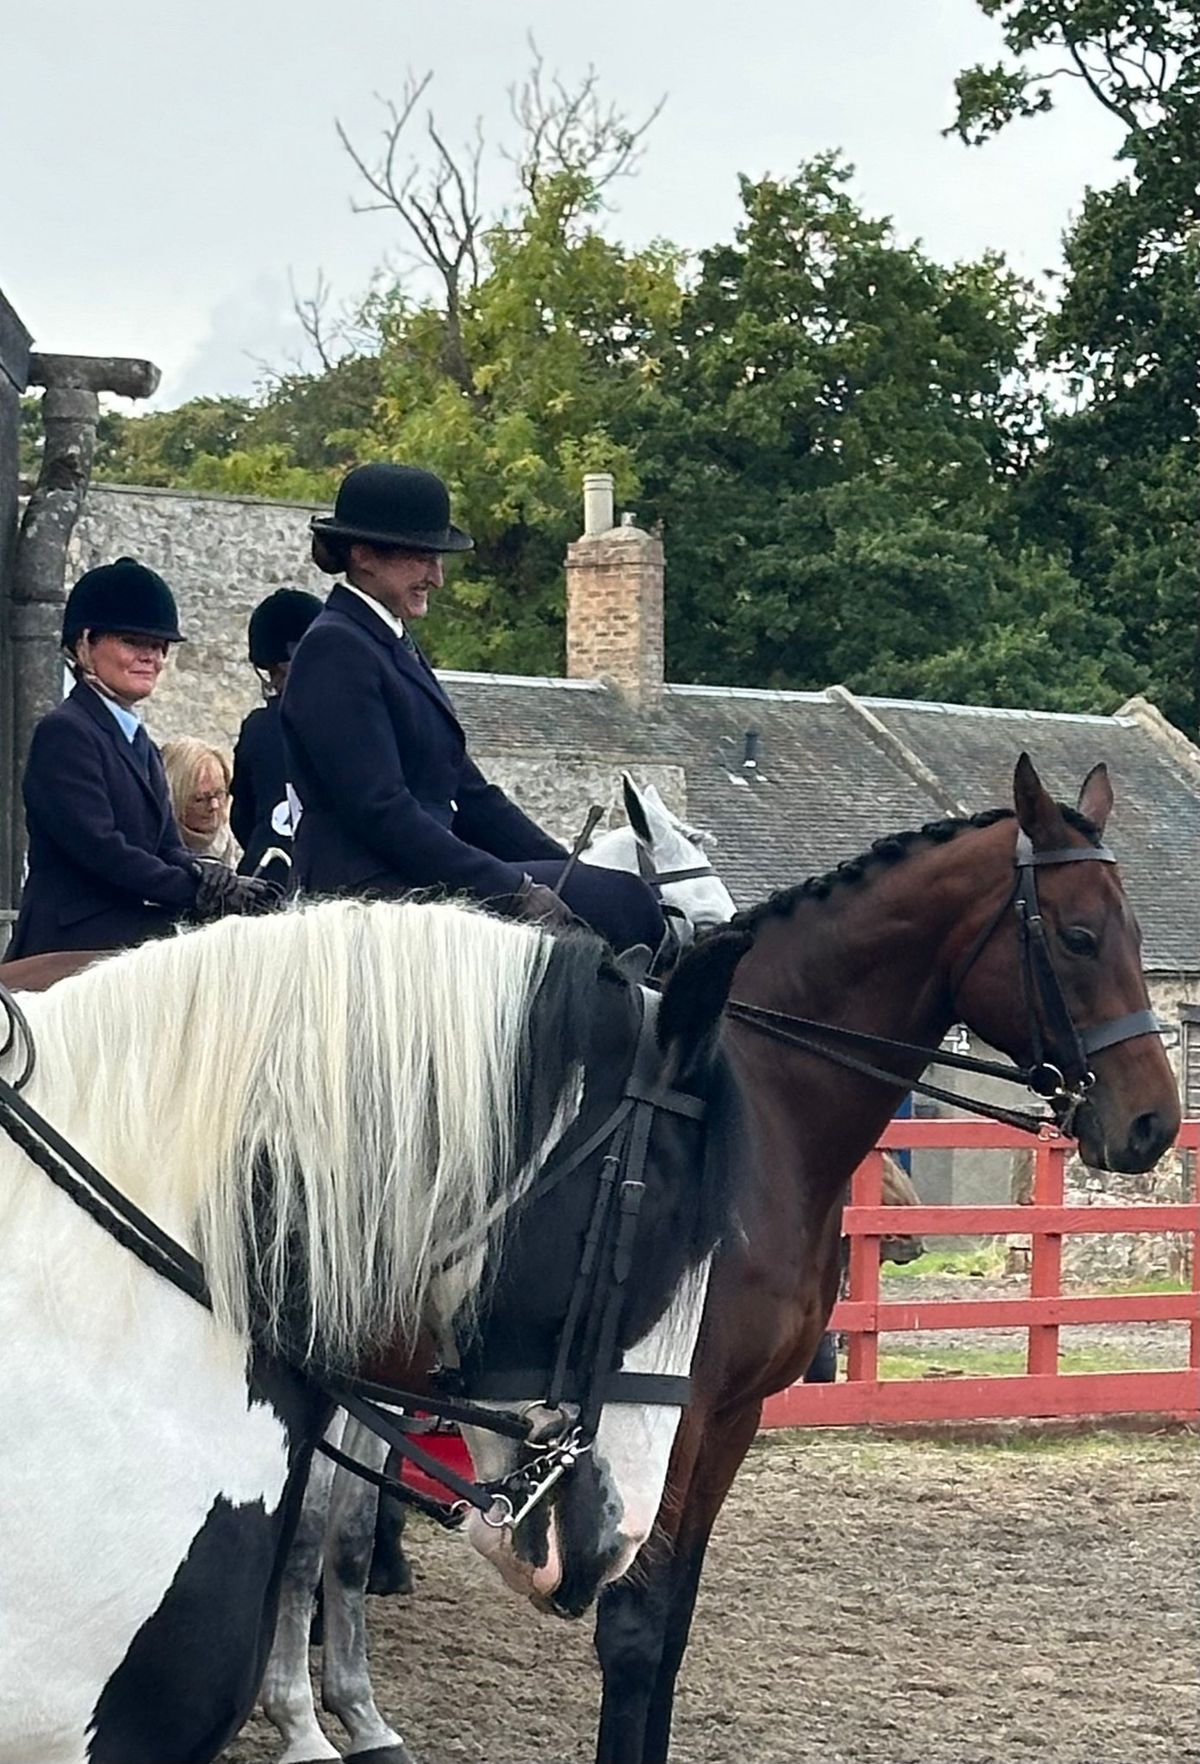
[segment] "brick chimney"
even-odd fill
[[[664,556],[661,540],[633,525],[631,516],[625,516],[621,525],[613,525],[613,477],[607,473],[590,473],[584,479],[585,532],[567,551],[567,678],[602,679],[616,686],[635,706],[652,712],[661,706],[664,674],[663,606]]]

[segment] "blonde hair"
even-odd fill
[[[190,834],[186,822],[186,813],[191,797],[197,792],[200,778],[207,766],[216,765],[228,798],[232,777],[232,765],[223,751],[193,737],[176,737],[163,744],[161,754],[170,792],[174,816],[181,835],[189,849],[207,851],[216,844],[221,844],[220,833],[214,838],[198,840],[195,834]],[[228,799],[221,823],[221,831],[228,828]],[[224,851],[213,853],[230,862]],[[231,861],[236,864],[236,855]]]

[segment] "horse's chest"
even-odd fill
[[[220,1702],[219,1633],[230,1622],[242,1642],[259,1621],[288,1467],[286,1430],[272,1408],[249,1400],[241,1349],[189,1301],[146,1274],[128,1276],[98,1303],[97,1291],[65,1278],[60,1289],[15,1279],[0,1292],[0,1334],[10,1346],[0,1369],[0,1484],[5,1496],[0,1512],[0,1764],[51,1757],[59,1764],[108,1759],[137,1764],[212,1755],[202,1750],[155,1750],[140,1728],[118,1734],[119,1750],[88,1750],[87,1733],[94,1722],[98,1744],[120,1708],[140,1700],[143,1727],[190,1703],[188,1648],[209,1654],[208,1680]],[[99,1238],[92,1251],[100,1265],[115,1248]],[[191,1703],[187,1719],[202,1726],[210,1712]]]

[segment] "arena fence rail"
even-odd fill
[[[794,1385],[766,1403],[762,1425],[771,1427],[1151,1414],[1200,1420],[1200,1203],[1182,1204],[1064,1205],[1065,1172],[1074,1144],[1048,1129],[1036,1142],[1032,1204],[923,1206],[904,1210],[905,1229],[920,1236],[1028,1235],[1032,1241],[1028,1296],[973,1300],[921,1298],[918,1278],[912,1299],[886,1301],[880,1297],[880,1238],[897,1231],[897,1210],[881,1205],[882,1149],[1029,1149],[1029,1136],[995,1123],[953,1119],[894,1122],[854,1176],[843,1228],[849,1240],[848,1293],[834,1311],[830,1326],[848,1336],[846,1379],[834,1384]],[[1191,1291],[1164,1293],[1066,1294],[1061,1287],[1063,1237],[1107,1233],[1179,1233],[1190,1239]],[[880,1336],[890,1332],[1009,1329],[1026,1331],[1025,1372],[1015,1376],[950,1376],[880,1379]],[[1060,1330],[1069,1325],[1168,1321],[1190,1324],[1187,1369],[1065,1372],[1060,1368]],[[1200,1149],[1200,1121],[1190,1120],[1181,1127],[1175,1155]]]

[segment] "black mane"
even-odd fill
[[[866,852],[844,861],[828,871],[771,894],[763,901],[738,912],[722,931],[753,933],[768,918],[788,916],[803,899],[826,899],[837,885],[856,883],[867,878],[876,866],[896,864],[922,844],[945,844],[966,830],[988,827],[1003,819],[1016,819],[1012,808],[994,808],[966,817],[949,817],[875,840]],[[1060,803],[1059,809],[1068,825],[1085,836],[1095,846],[1102,844],[1098,828],[1075,808]]]

